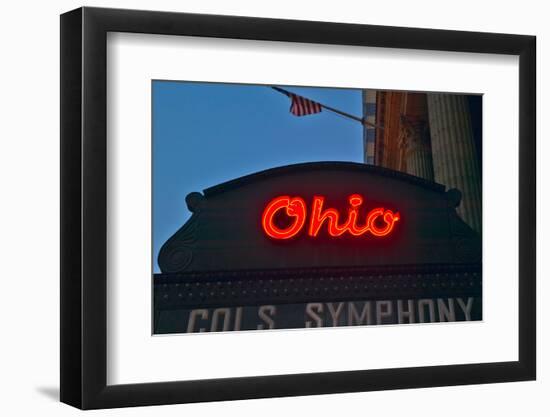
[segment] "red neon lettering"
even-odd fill
[[[304,225],[306,220],[306,205],[303,199],[297,197],[291,198],[288,196],[281,196],[272,200],[266,207],[262,215],[262,226],[267,235],[276,239],[288,239],[298,234]],[[294,217],[294,223],[285,229],[281,229],[274,224],[274,216],[280,209],[285,209],[287,216]]]
[[[309,232],[309,236],[317,236],[322,225],[325,221],[329,221],[327,226],[329,234],[334,237],[342,235],[346,230],[346,225],[338,226],[339,216],[338,210],[332,209],[325,209],[323,212],[324,197],[318,196],[313,197],[313,204],[312,213],[310,221]]]
[[[327,223],[327,231],[330,236],[335,237],[348,233],[354,236],[359,236],[369,233],[377,237],[386,236],[392,232],[396,222],[400,220],[400,214],[380,207],[372,209],[367,215],[364,225],[358,224],[359,208],[363,202],[363,198],[356,193],[348,197],[349,205],[347,220],[340,222],[340,213],[334,208],[323,209],[325,197],[314,195],[308,231],[308,235],[314,237],[318,236],[323,224]],[[267,235],[276,239],[288,239],[297,235],[305,225],[306,219],[306,205],[303,199],[296,197],[281,196],[272,200],[266,207],[262,215],[262,226]],[[274,224],[274,217],[277,212],[284,208],[287,216],[294,217],[293,223],[285,229],[281,229]]]
[[[388,235],[392,230],[396,221],[400,220],[400,213],[394,213],[390,210],[385,210],[382,208],[376,208],[371,211],[367,217],[367,223],[370,233],[376,236],[380,237]],[[385,227],[377,227],[375,223],[378,217],[382,217],[385,224]]]

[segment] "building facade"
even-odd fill
[[[366,125],[364,131],[364,162],[402,172],[444,185],[448,189],[457,188],[462,194],[462,199],[457,211],[461,218],[476,231],[481,234],[482,214],[482,195],[481,96],[453,94],[363,90],[363,107],[365,120],[378,126],[376,128]]]
[[[160,334],[421,323],[482,320],[483,316],[482,293],[481,186],[481,98],[474,96],[375,91],[363,91],[364,163],[325,161],[285,165],[257,172],[189,193],[185,200],[191,216],[164,244],[159,252],[158,263],[162,273],[154,275],[154,334]]]

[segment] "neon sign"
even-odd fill
[[[359,209],[363,202],[363,197],[357,194],[353,194],[348,197],[349,206],[347,220],[340,222],[340,213],[334,208],[324,208],[325,196],[314,196],[307,232],[308,236],[317,237],[325,222],[328,234],[333,237],[339,237],[346,233],[356,236],[360,236],[369,233],[376,237],[383,237],[389,235],[394,228],[396,222],[400,220],[400,213],[380,207],[374,208],[366,216],[364,223],[358,225]],[[262,226],[265,233],[271,238],[280,240],[293,238],[305,227],[307,215],[307,204],[301,197],[279,196],[269,202],[262,213]],[[276,224],[275,218],[282,213],[286,215],[287,224],[283,227]]]

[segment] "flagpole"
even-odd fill
[[[323,108],[334,113],[338,114],[358,122],[364,125],[366,125],[381,129],[385,129],[383,127],[367,121],[363,118],[358,117],[348,113],[326,105],[315,100],[310,100],[316,102]],[[292,93],[282,88],[274,86],[271,86],[271,88],[278,92],[290,97]],[[308,97],[303,97],[306,98]]]

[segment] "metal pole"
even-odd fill
[[[308,99],[309,101],[314,101],[327,110],[361,123],[361,124],[370,126],[381,129],[384,129],[383,126],[377,125],[369,122],[364,119],[345,112],[332,107],[326,105],[317,101]],[[271,88],[289,97],[292,95],[297,95],[279,87],[273,86]],[[303,97],[306,98],[308,97]]]

